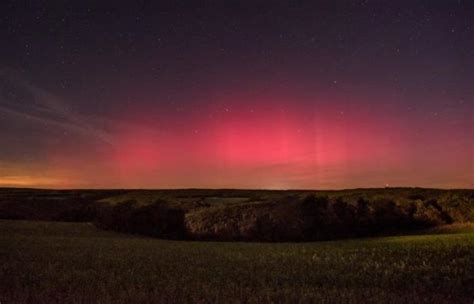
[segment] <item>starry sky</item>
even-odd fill
[[[173,1],[152,4],[147,1],[5,1],[0,6],[0,187],[91,188],[191,188],[330,189],[362,187],[411,186],[449,188],[474,188],[474,2],[469,0],[415,1]]]

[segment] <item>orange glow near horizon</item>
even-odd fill
[[[35,187],[42,188],[40,187],[51,188],[61,188],[64,186],[61,180],[46,177],[28,176],[2,176],[0,179],[0,187]]]

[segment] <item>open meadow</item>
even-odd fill
[[[450,228],[437,228],[424,234],[321,242],[286,243],[204,242],[163,240],[100,230],[88,223],[0,220],[0,303],[171,303],[182,302],[205,303],[309,303],[472,303],[474,299],[474,227],[470,224],[457,224]]]

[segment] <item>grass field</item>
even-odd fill
[[[474,226],[468,224],[444,230],[438,229],[435,234],[310,243],[244,243],[168,241],[102,231],[87,223],[38,222],[1,220],[0,225],[0,303],[119,303],[231,302],[255,303],[260,302],[309,303],[474,303]]]

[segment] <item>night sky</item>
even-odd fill
[[[5,1],[0,6],[0,186],[65,188],[211,188],[334,189],[360,187],[412,186],[451,188],[474,188],[474,1],[467,1],[204,1],[170,1],[171,5],[160,5],[139,1]]]

